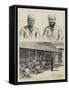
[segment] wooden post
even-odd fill
[[[59,52],[58,55],[58,63],[62,63],[62,52]]]

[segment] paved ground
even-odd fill
[[[37,74],[33,74],[32,73],[31,78],[24,78],[18,81],[35,81],[39,80],[37,81],[42,80],[53,80],[64,79],[65,77],[65,70],[64,66],[61,66],[55,69],[54,67],[54,71],[51,71],[50,69],[43,72],[44,73]]]

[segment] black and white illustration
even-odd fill
[[[18,8],[18,82],[34,81],[49,80],[56,80],[65,79],[65,13],[64,11],[54,10],[48,10],[32,9]]]

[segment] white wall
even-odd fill
[[[26,85],[14,86],[8,83],[8,73],[9,69],[8,71],[9,67],[8,69],[9,63],[8,65],[9,61],[9,51],[8,53],[9,47],[8,49],[9,45],[9,8],[7,8],[11,5],[16,4],[29,5],[33,5],[46,6],[61,7],[65,7],[69,8],[69,0],[0,0],[0,90],[7,90],[5,89],[9,90],[13,90],[11,89],[16,90],[16,89],[19,90],[28,90],[26,89],[31,90],[47,90],[45,89],[50,90],[57,90],[61,89],[64,90],[68,90],[69,88],[69,82],[60,83],[56,83],[42,84],[28,85]]]

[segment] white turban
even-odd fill
[[[48,16],[48,20],[52,19],[56,20],[56,16],[52,14],[49,14]]]
[[[27,16],[27,19],[33,19],[34,20],[35,19],[34,15],[30,14]]]

